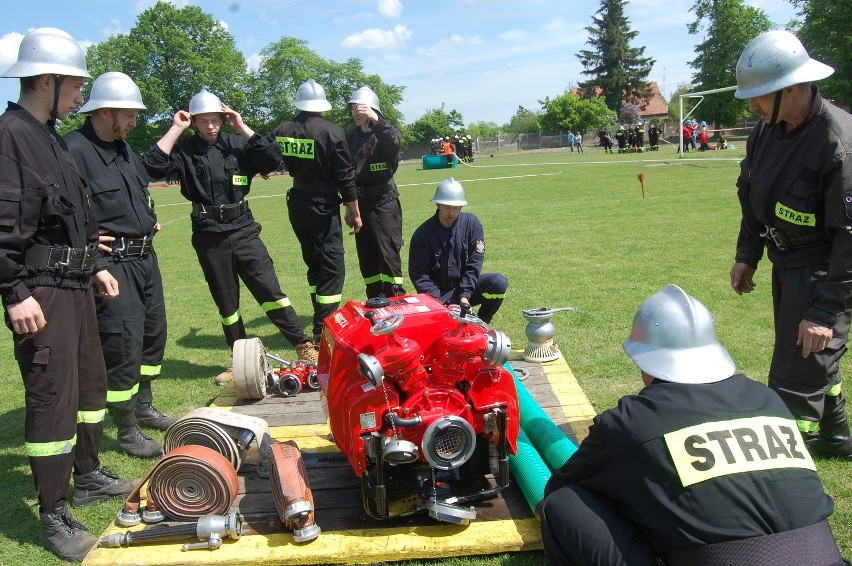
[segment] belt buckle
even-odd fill
[[[219,222],[225,222],[225,205],[219,205],[217,208],[218,214],[218,218]]]
[[[127,242],[123,236],[119,238],[114,243],[119,242],[119,246],[113,245],[112,248],[112,255],[115,255],[120,258],[123,258],[127,249]]]
[[[71,246],[65,246],[59,249],[63,249],[63,259],[56,262],[56,266],[62,271],[64,271],[70,267],[71,257]]]
[[[765,226],[765,230],[759,235],[770,240],[771,240],[779,250],[784,251],[789,247],[789,241],[784,233],[773,227]]]

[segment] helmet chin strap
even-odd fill
[[[779,113],[781,102],[782,97],[783,89],[776,91],[776,95],[774,103],[772,114],[768,125],[774,125],[777,121]]]
[[[60,75],[54,75],[54,100],[52,109],[47,123],[51,128],[55,128],[56,121],[58,118],[58,104],[60,96],[60,92],[61,86],[64,76]]]

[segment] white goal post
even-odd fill
[[[679,156],[683,158],[683,149],[684,145],[683,134],[683,128],[684,120],[694,113],[703,101],[705,95],[731,91],[736,89],[737,85],[733,86],[720,88],[697,92],[687,93],[679,95],[679,113],[680,119],[678,123],[679,137],[680,142],[679,147]],[[684,98],[701,98],[686,116],[684,116],[683,101]]]

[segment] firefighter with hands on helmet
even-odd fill
[[[160,178],[177,173],[181,183],[181,194],[192,202],[192,243],[219,314],[226,341],[230,349],[236,340],[247,338],[240,310],[240,278],[268,317],[295,349],[299,359],[317,363],[317,350],[303,329],[287,295],[282,292],[271,258],[260,236],[261,226],[254,219],[245,197],[250,191],[252,178],[257,174],[266,175],[277,169],[281,162],[281,150],[272,138],[258,134],[244,123],[240,114],[226,105],[214,94],[203,89],[190,100],[189,111],[179,110],[174,116],[171,128],[143,157],[143,162],[151,177]],[[233,368],[229,367],[215,378],[218,385],[233,380]],[[191,126],[196,132],[190,137],[179,140],[182,133]],[[237,134],[221,133],[222,123],[227,123]]]
[[[343,239],[340,215],[340,201],[346,208],[344,220],[357,236],[362,225],[355,179],[355,171],[344,131],[338,126],[322,117],[321,113],[331,109],[331,104],[327,101],[324,87],[310,79],[298,87],[294,106],[300,111],[294,119],[279,124],[272,133],[283,151],[285,167],[293,179],[293,187],[287,192],[287,200],[289,220],[301,247],[302,256],[307,268],[307,280],[313,307],[313,333],[315,342],[320,340],[325,317],[336,311],[341,300],[345,274]]]
[[[366,296],[370,298],[382,295],[388,297],[404,293],[400,250],[404,242],[402,236],[402,212],[394,176],[399,163],[401,132],[385,119],[381,112],[377,95],[367,86],[356,90],[348,101],[356,127],[346,133],[346,138],[355,168],[355,180],[362,223],[362,228],[355,236],[356,246],[361,273],[366,285]]]
[[[461,212],[461,207],[467,204],[462,184],[451,177],[438,185],[435,195],[431,200],[436,203],[437,210],[433,216],[418,227],[411,238],[409,254],[409,276],[417,292],[429,294],[446,304],[456,304],[468,308],[479,305],[478,317],[489,324],[503,302],[508,285],[508,279],[500,273],[481,273],[485,252],[484,230],[480,221],[474,214]]]
[[[835,506],[825,491],[791,413],[775,392],[737,372],[733,360],[717,339],[712,316],[704,305],[675,285],[668,285],[642,303],[634,317],[631,333],[622,346],[640,370],[644,387],[638,394],[622,397],[617,406],[596,416],[585,440],[562,468],[555,471],[545,486],[545,496],[538,509],[545,552],[551,565],[637,565],[698,566],[724,564],[844,565],[827,519]]]
[[[10,102],[0,119],[0,174],[3,180],[0,214],[0,290],[6,314],[6,324],[13,333],[14,352],[25,386],[24,446],[36,488],[41,523],[40,544],[64,560],[81,560],[99,539],[70,515],[66,504],[73,469],[74,487],[72,501],[75,507],[129,494],[133,486],[100,466],[99,449],[103,431],[107,386],[107,377],[98,332],[92,284],[93,280],[104,298],[118,297],[119,285],[107,270],[107,262],[98,251],[98,226],[87,200],[84,183],[65,145],[55,130],[55,121],[63,119],[83,102],[82,89],[88,74],[84,52],[69,34],[56,28],[36,28],[22,38],[17,61],[1,76],[20,79],[20,94],[17,104]]]
[[[757,36],[745,48],[737,65],[737,98],[748,99],[750,110],[762,118],[749,135],[737,185],[742,217],[734,264],[730,272],[730,283],[736,294],[750,293],[755,287],[753,276],[765,249],[772,264],[772,292],[775,327],[775,343],[767,384],[781,396],[794,415],[812,453],[852,460],[852,444],[838,364],[845,351],[849,331],[852,255],[852,117],[822,98],[816,85],[810,83],[832,75],[834,69],[811,58],[796,36],[780,29]]]
[[[109,263],[109,270],[119,283],[121,294],[115,299],[95,298],[101,342],[107,369],[107,409],[116,424],[118,450],[137,457],[157,457],[163,454],[160,444],[142,432],[139,425],[165,431],[176,419],[164,415],[154,407],[151,381],[159,375],[165,349],[167,326],[162,280],[152,240],[159,227],[148,185],[149,177],[141,162],[126,141],[127,134],[135,127],[139,111],[145,109],[138,86],[129,76],[120,72],[108,72],[97,77],[92,86],[89,100],[78,111],[87,115],[84,124],[64,138],[81,174],[87,183],[93,211],[99,226],[101,246]]]

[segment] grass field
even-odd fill
[[[734,183],[742,150],[690,154],[681,160],[670,146],[662,151],[635,155],[606,154],[594,148],[582,156],[561,151],[494,157],[478,154],[474,166],[424,172],[419,163],[403,164],[398,173],[406,239],[435,210],[430,200],[438,183],[451,174],[464,183],[469,205],[465,210],[477,214],[484,224],[487,244],[485,270],[502,272],[511,280],[508,295],[492,326],[508,333],[517,348],[525,346],[523,308],[576,306],[577,312],[556,314],[556,341],[597,412],[615,405],[619,397],[640,390],[639,373],[620,348],[639,303],[668,283],[676,283],[704,302],[715,316],[720,341],[729,349],[741,372],[765,382],[771,354],[772,322],[768,261],[757,271],[757,291],[741,298],[731,291],[728,278],[739,224],[739,210]],[[165,284],[169,326],[169,340],[161,378],[153,385],[157,407],[175,416],[210,402],[219,393],[211,378],[230,362],[215,310],[190,243],[189,207],[174,186],[152,190],[163,229],[155,241]],[[7,329],[0,343],[0,474],[0,566],[55,564],[56,560],[39,546],[35,493],[23,449],[23,389]],[[310,305],[300,253],[287,218],[284,197],[290,178],[281,176],[254,181],[250,202],[282,284],[306,328],[309,324]],[[821,459],[816,465],[828,492],[835,498],[836,510],[831,522],[844,555],[852,555],[852,486],[849,464]],[[269,350],[292,360],[296,355],[245,290],[242,311],[249,334],[259,336]],[[126,457],[115,451],[115,426],[108,424],[102,448],[102,462],[126,477],[140,477],[151,463]],[[427,563],[458,566],[545,565],[543,554],[534,552],[492,557],[474,557]],[[98,533],[110,523],[122,502],[113,501],[74,511],[74,515]],[[363,292],[352,235],[345,241],[347,274],[343,300],[362,300]],[[644,172],[644,198],[636,176]],[[848,374],[852,358],[847,355],[842,364]]]

